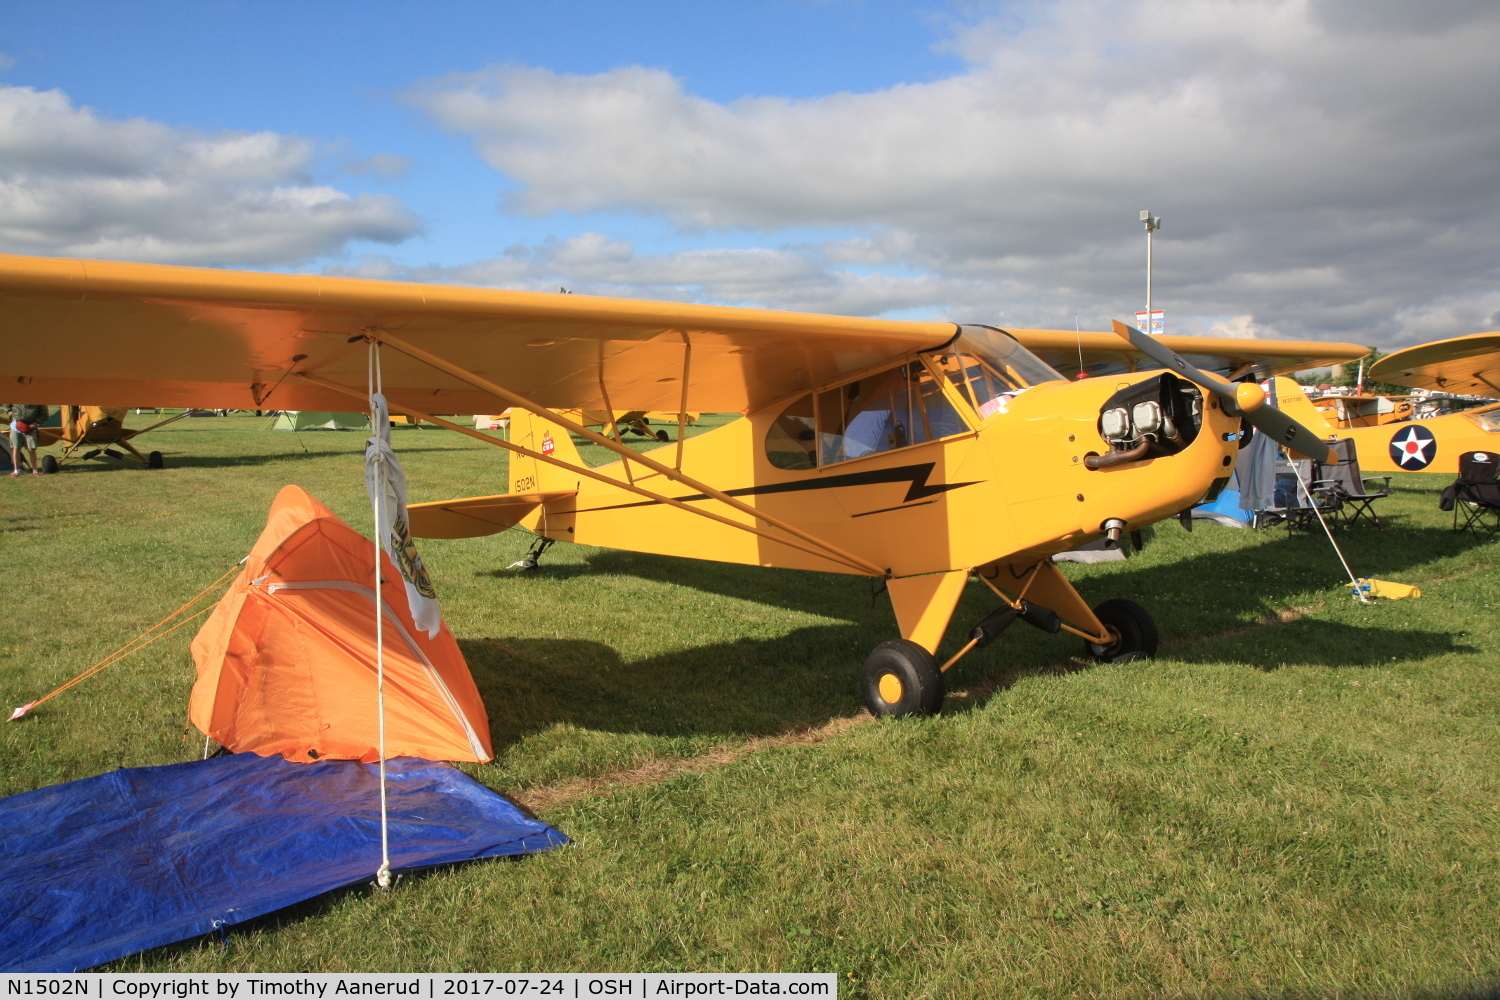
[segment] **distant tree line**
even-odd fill
[[[1381,381],[1373,381],[1366,376],[1364,384],[1364,391],[1369,394],[1380,395],[1409,395],[1413,390],[1409,387]],[[1331,385],[1352,388],[1357,385],[1361,361],[1351,361],[1342,364],[1336,377],[1331,380]],[[1371,352],[1363,361],[1364,369],[1367,374],[1372,365],[1387,353],[1372,347]]]

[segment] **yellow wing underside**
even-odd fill
[[[1372,380],[1461,394],[1500,396],[1500,332],[1489,332],[1416,346],[1384,356],[1370,367],[1369,376]]]

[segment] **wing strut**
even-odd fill
[[[574,465],[551,456],[479,432],[426,413],[394,400],[389,400],[391,410],[465,435],[523,456],[537,460],[637,494],[653,501],[666,504],[815,556],[845,565],[871,576],[886,576],[885,571],[854,557],[843,558],[833,546],[822,546],[835,554],[770,533],[753,524],[746,524],[654,492],[632,483],[626,483],[587,467]],[[362,392],[310,373],[294,372],[298,377],[329,389],[358,398],[367,398]]]
[[[144,428],[132,431],[129,436],[133,437],[144,434],[184,418],[194,411],[192,407],[184,409],[182,413],[171,416],[161,420]]]
[[[608,423],[611,437],[617,441],[621,440],[622,436],[618,426],[608,393],[604,377],[604,364],[601,347],[601,358],[599,364],[599,375],[598,382],[605,412],[608,418]],[[629,464],[623,462],[623,470],[629,483],[634,484],[634,479]]]
[[[680,474],[683,460],[683,450],[685,441],[686,413],[688,402],[690,367],[692,350],[690,341],[687,333],[684,330],[681,334],[684,346],[682,383],[678,417],[678,428],[675,467]]]
[[[841,561],[876,576],[886,576],[886,571],[880,567],[682,473],[680,469],[673,469],[562,416],[547,408],[383,331],[374,331],[367,336],[511,403],[614,452],[627,461],[635,461],[668,478],[790,534],[831,554]],[[609,479],[613,484],[620,485],[618,480]]]

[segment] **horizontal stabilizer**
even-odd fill
[[[414,537],[445,539],[476,537],[497,533],[512,527],[535,508],[548,501],[577,495],[575,490],[485,496],[438,501],[408,506],[409,529]]]

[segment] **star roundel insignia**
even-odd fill
[[[1425,469],[1435,459],[1437,452],[1437,443],[1432,433],[1426,428],[1416,424],[1411,424],[1394,434],[1389,446],[1389,452],[1392,459],[1401,469],[1415,471]]]

